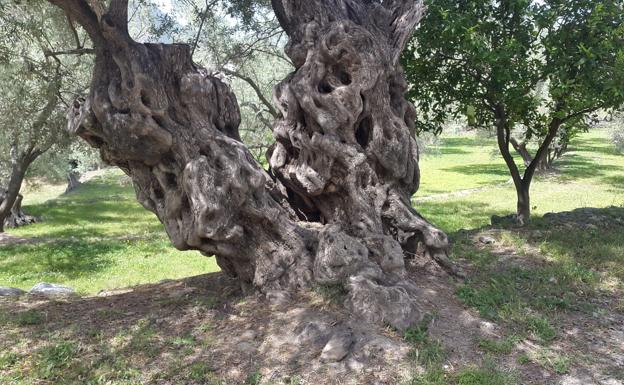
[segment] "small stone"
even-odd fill
[[[240,335],[240,339],[243,340],[255,340],[257,336],[257,332],[254,330],[246,330]]]
[[[256,348],[252,343],[246,342],[239,342],[237,345],[237,349],[242,352],[251,353],[253,353],[256,349]]]
[[[354,341],[353,335],[350,330],[346,330],[337,333],[333,335],[323,349],[321,355],[321,361],[326,362],[336,362],[340,361],[346,357],[349,353]]]
[[[32,295],[53,296],[64,296],[71,295],[75,294],[75,290],[69,287],[55,284],[45,283],[37,283],[28,293]]]
[[[493,238],[489,236],[480,236],[479,239],[480,242],[484,244],[495,244],[496,242],[497,241]]]
[[[0,297],[9,297],[20,296],[24,294],[26,292],[18,288],[0,286]]]
[[[318,348],[319,350],[325,345],[330,338],[330,327],[326,323],[320,322],[309,322],[299,331],[295,339],[295,343],[300,346],[306,346],[309,348],[315,349]]]
[[[274,290],[266,292],[266,297],[271,305],[282,306],[287,305],[291,302],[291,298],[290,294],[286,291],[280,290]]]

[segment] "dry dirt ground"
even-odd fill
[[[53,300],[29,297],[0,300],[0,381],[1,385],[19,384],[292,384],[419,384],[424,382],[409,382],[414,375],[425,370],[414,358],[414,346],[405,342],[400,333],[389,328],[365,324],[345,313],[338,304],[343,294],[339,289],[327,288],[291,297],[282,293],[272,293],[269,297],[242,293],[236,283],[219,273],[140,286],[89,297],[76,297]],[[521,357],[544,354],[543,360],[549,359],[541,347],[528,337],[517,342],[509,355],[494,358],[477,346],[480,339],[503,339],[513,333],[502,326],[485,320],[458,299],[455,288],[462,283],[441,273],[423,273],[421,268],[414,266],[411,273],[422,289],[422,311],[431,315],[428,327],[429,338],[440,342],[446,353],[443,367],[449,374],[467,367],[480,367],[493,360],[501,371],[513,373],[517,384],[587,385],[591,384],[622,385],[624,374],[624,312],[613,303],[620,298],[601,298],[601,309],[612,309],[598,317],[577,313],[562,314],[557,321],[559,336],[548,351],[581,358],[564,375]],[[350,332],[354,341],[347,356],[339,362],[324,362],[320,359],[321,351],[333,334]],[[529,263],[511,249],[489,246],[503,264]],[[466,265],[469,275],[474,267]],[[531,263],[540,263],[537,257]]]

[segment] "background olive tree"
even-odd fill
[[[63,153],[72,140],[65,129],[66,124],[65,113],[71,102],[88,87],[88,66],[80,55],[83,43],[65,15],[58,10],[49,8],[43,2],[2,2],[0,16],[0,88],[4,91],[0,95],[0,187],[3,191],[0,206],[0,232],[6,223],[13,225],[20,224],[19,218],[15,218],[15,214],[20,213],[20,191],[24,179],[33,163],[44,154],[52,152]]]

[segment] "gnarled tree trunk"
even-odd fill
[[[5,227],[15,227],[32,223],[35,221],[34,217],[24,214],[21,208],[22,197],[19,193],[28,168],[33,161],[43,153],[43,151],[30,147],[24,152],[19,152],[15,145],[12,149],[12,165],[11,174],[6,189],[0,188],[0,232],[4,232]]]
[[[266,291],[299,289],[317,284],[342,284],[348,289],[347,307],[366,319],[405,328],[420,318],[416,287],[406,275],[405,260],[423,249],[427,257],[449,269],[454,269],[446,257],[447,236],[424,219],[411,207],[410,197],[419,186],[418,148],[413,136],[414,108],[402,97],[407,87],[397,58],[423,12],[423,4],[417,1],[295,0],[273,0],[273,7],[290,40],[287,50],[297,69],[275,88],[275,99],[283,116],[274,126],[276,142],[270,154],[271,172],[264,171],[241,142],[238,132],[240,117],[235,96],[223,81],[193,64],[187,45],[141,44],[132,40],[127,31],[127,1],[113,0],[107,13],[94,9],[81,0],[49,0],[63,8],[89,32],[96,48],[97,56],[90,96],[75,103],[70,115],[70,129],[101,150],[103,159],[122,168],[132,179],[140,202],[159,217],[177,249],[194,249],[216,257],[219,267],[245,284]]]
[[[9,212],[8,216],[4,219],[3,224],[3,228],[11,228],[23,226],[30,224],[35,223],[36,219],[35,217],[27,214],[22,210],[22,204],[23,196],[20,194],[18,194]],[[7,196],[7,190],[0,189],[0,204],[4,201]]]

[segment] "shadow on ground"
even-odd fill
[[[535,380],[556,384],[618,384],[624,381],[624,373],[620,370],[624,363],[624,330],[620,327],[624,322],[624,303],[621,299],[624,292],[624,209],[619,207],[603,208],[581,208],[569,212],[553,213],[537,218],[526,228],[498,228],[489,226],[469,231],[461,230],[451,234],[456,243],[453,249],[454,258],[468,262],[469,278],[456,292],[464,303],[478,311],[482,317],[503,327],[507,337],[519,341],[509,352],[511,357],[536,364],[550,379]]]

